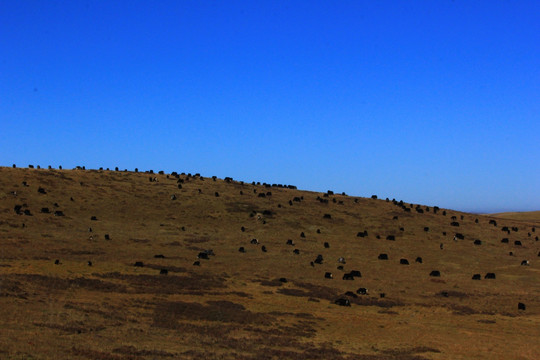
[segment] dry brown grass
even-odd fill
[[[422,205],[423,213],[416,211],[417,205],[304,191],[182,175],[182,189],[178,189],[175,176],[154,174],[158,182],[149,182],[149,174],[131,172],[0,168],[0,359],[232,359],[519,359],[540,359],[540,269],[539,219],[532,213],[500,217],[476,215]],[[352,270],[361,270],[362,277],[342,281],[343,274]],[[349,299],[352,307],[336,306],[333,301],[343,296]],[[206,259],[196,259],[200,251],[212,249],[215,254]],[[367,295],[345,295],[362,287],[369,289]],[[320,253],[325,258],[322,264],[309,265]],[[496,280],[483,279],[487,272],[496,273]],[[429,277],[431,270],[440,270],[440,278]],[[455,232],[463,234],[465,239],[453,242]],[[526,304],[526,311],[517,311],[518,301]],[[380,253],[387,253],[389,260],[377,260]],[[334,279],[325,279],[325,272],[333,272]],[[480,281],[470,279],[477,272],[482,277]],[[401,258],[408,259],[410,265],[400,265]],[[65,216],[53,216],[58,209]],[[519,265],[526,259],[531,266]],[[285,245],[290,238],[296,245]],[[255,237],[260,244],[249,243]]]

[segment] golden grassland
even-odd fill
[[[185,174],[155,174],[122,171],[1,168],[0,173],[0,359],[400,359],[540,359],[540,249],[538,216],[501,217],[471,214],[396,201],[320,193]],[[343,281],[342,276],[352,270],[361,271],[361,277]],[[214,254],[207,259],[197,259],[200,252],[211,249]],[[337,306],[334,300],[349,299],[351,306]],[[320,254],[324,258],[322,264],[311,264]],[[367,288],[368,295],[356,294],[360,287]],[[484,279],[488,272],[496,274],[496,279]],[[440,277],[429,276],[434,269],[440,271]],[[526,310],[518,310],[518,302],[526,305]],[[327,271],[333,273],[333,279],[324,278]],[[472,280],[473,274],[481,274],[481,280]],[[454,242],[455,233],[465,236]],[[408,259],[409,265],[400,264],[400,259]],[[377,259],[384,252],[389,260]],[[529,266],[521,266],[522,260],[529,260]]]
[[[514,212],[498,213],[490,214],[490,216],[495,217],[506,219],[526,221],[540,223],[540,211],[532,211],[528,212]]]

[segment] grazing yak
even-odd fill
[[[495,279],[496,277],[495,273],[487,273],[484,277],[484,279]]]
[[[400,264],[403,265],[409,265],[409,263],[407,259],[403,258],[401,259],[400,260]]]
[[[333,279],[333,274],[330,272],[326,272],[324,277],[328,279]]]
[[[378,259],[381,260],[388,260],[388,255],[384,253],[380,253],[382,254],[379,254]]]
[[[429,275],[429,276],[436,277],[440,277],[441,275],[440,276],[440,271],[436,270],[433,270]]]
[[[344,274],[342,279],[345,280],[354,280],[354,276],[353,275],[349,273],[346,273]]]
[[[356,292],[358,293],[356,294],[364,295],[368,295],[368,290],[365,288],[359,288]]]
[[[475,274],[472,276],[472,280],[481,280],[481,274]]]
[[[340,298],[336,300],[333,302],[337,305],[342,306],[346,306],[350,307],[351,305],[349,300],[348,299]]]

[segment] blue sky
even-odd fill
[[[410,202],[474,212],[540,210],[540,2],[536,1],[214,1],[0,1],[0,165],[75,166],[165,170],[272,183],[293,184],[305,190],[345,192],[350,195],[387,197]]]

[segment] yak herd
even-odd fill
[[[401,208],[406,212],[409,212],[413,209],[420,214],[431,211],[436,214],[441,210],[437,207],[426,207],[408,205],[401,201],[392,200],[393,204]],[[334,300],[334,304],[342,306],[351,306],[351,302],[347,297],[362,295],[368,295],[368,289],[361,287],[354,293],[350,291]],[[193,266],[200,266],[202,260],[207,261],[216,255],[212,249],[208,249],[199,252],[196,256],[196,261],[193,262]],[[33,215],[27,204],[16,204],[13,209],[17,215],[26,216],[33,216]],[[349,281],[362,277],[361,271],[356,270],[352,270],[342,275],[342,280]],[[55,210],[47,207],[41,208],[40,212],[46,214],[52,214],[59,217],[64,216],[64,211],[56,209],[58,204],[54,203]],[[266,245],[261,244],[258,239],[253,238],[249,241],[249,245],[260,246],[261,251],[265,253],[269,250]],[[318,254],[309,264],[313,267],[323,264],[325,260],[322,254]],[[292,253],[296,255],[300,255],[300,249],[295,247],[295,242],[291,239],[284,241],[284,245],[293,247]],[[296,189],[297,186],[276,184],[269,184],[263,183],[262,185],[268,188],[274,187],[290,189]],[[459,221],[463,219],[463,214],[459,219],[455,216],[451,216],[449,225],[457,229],[460,225]],[[316,200],[322,203],[329,203],[328,196],[333,195],[333,191],[329,191],[322,196],[317,196]],[[501,231],[509,234],[512,232],[518,232],[519,228],[515,227],[502,226]],[[304,202],[304,196],[295,196],[288,202],[291,207],[294,203]],[[185,180],[181,178],[178,173],[174,172],[170,175],[177,179],[178,188],[182,188],[182,184]],[[343,269],[343,264],[347,263],[343,256],[335,260],[338,265],[338,269]],[[454,234],[454,241],[464,240],[465,236],[461,233],[452,231]],[[429,272],[429,277],[441,277],[441,271],[434,269]],[[487,272],[483,277],[485,279],[496,280],[496,274],[492,272]],[[389,255],[381,252],[378,256],[378,260],[385,261],[389,261]],[[334,280],[334,273],[326,271],[323,275],[324,279]],[[258,198],[269,197],[273,195],[270,191],[258,193]],[[43,196],[47,194],[46,188],[39,186],[36,191]],[[359,231],[356,236],[362,238],[368,236],[368,230]],[[404,258],[399,258],[399,264],[406,266],[410,264],[408,259]],[[477,273],[472,275],[471,279],[477,281],[482,279],[482,274]],[[526,309],[526,305],[519,301],[517,309],[522,311]],[[139,267],[144,267],[143,261],[135,261],[132,266]],[[474,239],[473,244],[480,247],[483,243],[480,239]],[[159,274],[163,275],[167,275],[169,271],[165,268],[159,269]],[[396,241],[395,235],[387,235],[385,240],[392,241]],[[521,266],[530,266],[530,261],[525,259],[521,261]],[[328,220],[332,220],[332,215],[328,213],[324,213],[323,219]],[[246,253],[246,245],[238,248],[238,253]],[[330,248],[331,244],[326,240],[322,245],[324,249]],[[488,224],[497,227],[498,225],[496,220],[490,219]],[[158,178],[154,175],[149,177],[150,182],[158,182]],[[415,263],[422,264],[423,260],[419,255],[415,260]],[[500,242],[504,244],[509,244],[509,238],[505,237]],[[533,226],[528,233],[529,238],[536,230]],[[513,242],[515,246],[522,246],[521,241],[517,240]],[[223,180],[227,183],[232,183],[233,179],[228,177]],[[98,221],[97,216],[91,216],[89,221]],[[56,259],[53,264],[62,265],[60,260]],[[25,187],[30,186],[26,180],[21,184]],[[153,256],[156,258],[166,258],[161,254]],[[176,195],[171,195],[170,200],[177,200]],[[426,226],[422,229],[426,232],[432,231]],[[110,241],[110,235],[105,233],[105,239]],[[287,278],[280,278],[279,282],[287,282]],[[306,237],[305,233],[301,232],[299,236],[302,238]],[[77,167],[78,170],[85,170],[85,167]],[[204,179],[199,173],[194,176]],[[246,228],[242,226],[240,231],[245,232]],[[92,266],[92,261],[87,261],[88,266]],[[215,197],[221,196],[216,190]],[[377,199],[377,195],[373,195],[371,199]],[[213,176],[211,180],[216,181],[217,177]],[[253,182],[252,185],[260,185],[262,184]],[[441,215],[446,216],[446,211],[443,211]],[[380,293],[379,296],[384,298],[384,293]],[[538,235],[533,238],[538,242]],[[151,170],[145,173],[154,174]],[[11,193],[16,196],[17,192],[13,191]],[[393,219],[397,220],[399,216],[394,216]],[[162,175],[165,173],[161,171],[158,173]],[[88,228],[89,232],[92,232],[92,228]],[[193,175],[188,174],[188,179]],[[337,202],[334,197],[332,202]],[[34,168],[31,164],[28,168]],[[475,223],[480,222],[476,218]],[[317,233],[320,233],[320,229],[317,229]],[[441,244],[441,251],[443,248],[443,244]],[[118,167],[114,169],[118,172]],[[405,231],[401,227],[400,231]],[[378,234],[376,238],[381,238]],[[514,255],[511,251],[509,255]],[[386,199],[387,203],[391,200]],[[202,190],[198,189],[201,194]],[[255,189],[253,193],[257,193]],[[446,231],[442,234],[446,235]]]

